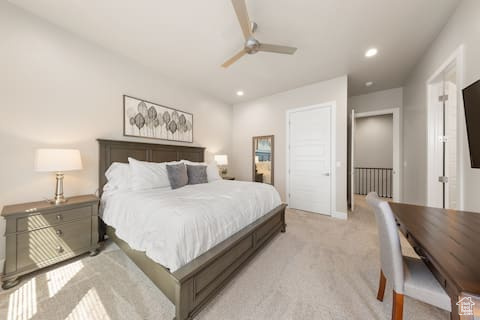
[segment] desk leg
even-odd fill
[[[458,301],[458,296],[456,295],[452,295],[450,296],[451,300],[451,314],[450,319],[453,320],[460,320],[460,317],[458,311],[458,307],[456,304]]]
[[[452,304],[452,311],[451,320],[471,320],[478,319],[478,316],[480,316],[480,297],[468,294],[462,293],[460,296],[453,295],[451,296]],[[455,304],[461,300],[463,304],[463,308],[468,311],[474,315],[459,315],[459,307]]]

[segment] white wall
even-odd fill
[[[412,203],[425,204],[427,200],[427,134],[426,128],[427,124],[427,102],[426,81],[460,45],[464,44],[464,83],[460,84],[461,89],[480,78],[480,0],[463,0],[452,17],[414,69],[405,84],[404,91],[404,159],[407,165],[404,169],[404,200]],[[480,170],[470,168],[464,116],[463,111],[459,115],[459,135],[461,139],[459,146],[463,162],[458,164],[463,168],[457,182],[462,185],[464,191],[463,200],[465,210],[480,211],[480,198],[477,193],[480,188]]]
[[[252,101],[234,105],[233,116],[233,146],[232,171],[238,179],[252,181],[252,136],[275,134],[275,163],[274,176],[275,186],[285,201],[286,179],[286,110],[332,101],[336,101],[336,159],[340,164],[336,171],[336,211],[347,213],[346,192],[347,123],[347,77],[344,76],[327,81],[321,82],[265,97]]]
[[[356,118],[355,129],[355,154],[354,165],[355,167],[378,168],[393,168],[393,114],[387,114],[387,115],[383,115],[361,118]]]
[[[375,111],[383,109],[402,108],[403,104],[403,88],[395,88],[362,95],[353,96],[349,97],[348,102],[348,106],[349,110],[354,109],[356,113]]]
[[[214,153],[230,153],[231,140],[232,107],[196,91],[183,87],[155,74],[132,61],[114,54],[64,31],[1,0],[0,5],[0,38],[2,43],[0,53],[0,145],[2,149],[0,176],[0,207],[11,203],[40,200],[52,196],[55,182],[52,174],[38,173],[33,171],[34,150],[40,147],[68,147],[80,149],[83,158],[84,170],[67,174],[65,178],[65,192],[67,196],[95,192],[98,182],[98,153],[97,138],[132,140],[122,136],[122,94],[128,94],[194,113],[194,145],[207,147],[207,157]],[[4,238],[0,237],[0,261],[4,256]],[[147,142],[166,143],[165,141],[140,139]],[[4,233],[4,220],[0,225],[0,234]]]

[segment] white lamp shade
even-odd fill
[[[227,155],[215,155],[214,157],[215,161],[217,164],[218,165],[228,165],[228,159]]]
[[[73,149],[37,149],[35,157],[35,170],[42,172],[62,172],[67,171],[78,170],[82,169],[82,165],[81,158],[79,150]]]

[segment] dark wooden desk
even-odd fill
[[[473,317],[459,317],[456,303],[465,296],[474,296],[477,312],[480,301],[480,213],[441,209],[391,202],[391,208],[395,215],[400,229],[417,252],[423,259],[450,296],[452,300],[452,312],[451,319],[473,319]],[[475,317],[480,317],[480,314],[475,314]]]

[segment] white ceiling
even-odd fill
[[[210,94],[230,103],[244,101],[347,74],[349,75],[349,96],[400,86],[414,65],[441,29],[460,0],[246,0],[250,18],[258,23],[257,38],[261,41],[298,47],[296,54],[292,56],[260,52],[243,58],[228,69],[224,69],[219,66],[243,46],[242,33],[229,0],[9,0],[13,3],[66,29],[113,51],[128,57],[156,70],[163,75]],[[369,59],[364,58],[365,49],[373,46],[379,49],[377,57]],[[243,97],[236,97],[235,92],[241,89],[246,93]],[[374,85],[368,88],[364,85],[366,81],[373,81]]]

